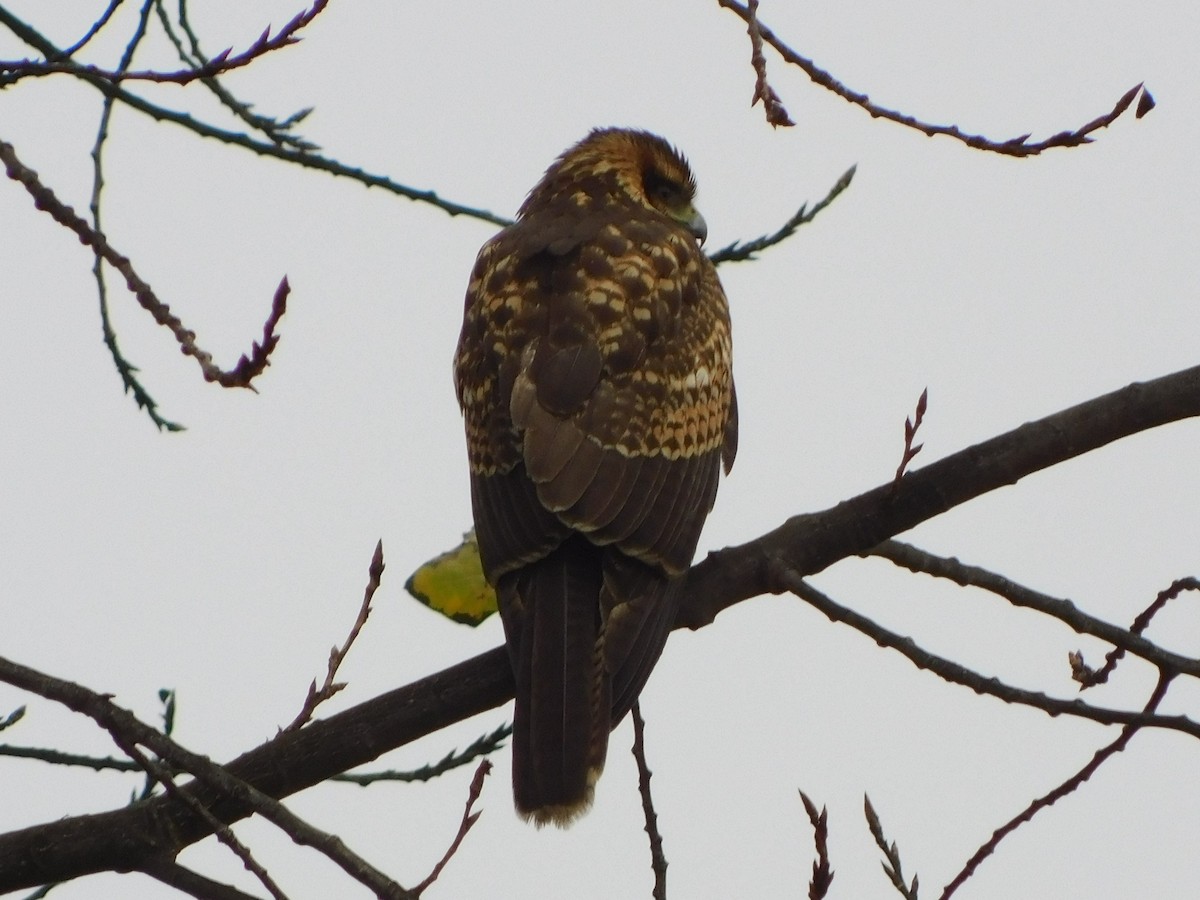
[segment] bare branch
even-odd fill
[[[250,47],[238,54],[233,54],[231,47],[200,66],[173,72],[165,72],[149,70],[127,71],[123,66],[110,71],[96,66],[77,63],[68,59],[49,58],[45,61],[25,60],[0,60],[0,77],[15,75],[23,77],[65,74],[102,80],[114,84],[130,81],[141,81],[185,85],[197,80],[209,78],[244,67],[266,54],[298,42],[297,33],[325,9],[330,0],[317,0],[311,9],[296,16],[272,37],[269,26]]]
[[[834,877],[828,854],[828,824],[827,809],[823,807],[818,813],[815,805],[801,789],[799,794],[814,832],[814,841],[817,857],[813,863],[808,895],[810,900],[824,900]]]
[[[747,544],[714,552],[688,572],[687,602],[681,606],[675,625],[695,629],[707,625],[724,609],[750,597],[780,590],[771,580],[773,561],[786,561],[796,572],[811,575],[846,557],[866,552],[885,540],[987,492],[1016,483],[1023,477],[1150,428],[1200,415],[1200,365],[1158,379],[1133,384],[1020,427],[953,454],[906,475],[896,493],[888,483],[821,512],[794,516],[776,529]]]
[[[1036,814],[1077,789],[1109,758],[1123,750],[1140,727],[1135,723],[1124,727],[1115,740],[1095,753],[1089,763],[1049,793],[1033,801],[1019,814],[994,832],[992,836],[971,858],[943,891],[940,900],[947,900],[970,878],[981,863],[996,850],[1000,842],[1023,824],[1031,820]],[[1162,673],[1155,688],[1143,711],[1147,714],[1153,713],[1164,698],[1172,678],[1170,674]]]
[[[922,448],[923,444],[914,444],[915,437],[922,423],[927,410],[928,394],[928,388],[925,388],[920,396],[912,419],[906,418],[905,425],[905,444],[901,461],[897,468],[892,485],[893,492],[897,490],[909,464]]]
[[[176,863],[172,860],[156,860],[151,862],[141,871],[164,884],[200,900],[258,900],[253,895],[247,894],[229,885],[217,882]]]
[[[843,558],[863,553],[887,538],[985,492],[1128,435],[1200,413],[1200,366],[1148,382],[1134,385],[1026,425],[908,474],[894,495],[888,483],[825,511],[797,517],[752,542],[712,554],[687,574],[687,602],[677,618],[676,627],[702,628],[724,609],[752,596],[789,589],[778,577],[781,562],[797,573],[812,574]],[[505,703],[513,694],[512,672],[504,648],[497,649],[274,739],[226,764],[225,770],[265,794],[280,798],[322,781],[441,728]],[[0,836],[0,893],[108,869],[137,868],[145,858],[189,845],[211,832],[206,824],[170,797],[157,797],[131,807],[93,815],[69,817]],[[1024,698],[1053,714],[1075,715],[1110,724],[1132,724],[1169,729],[1200,739],[1200,723],[1183,716],[1105,709],[1024,692]],[[191,789],[223,822],[235,821],[255,808],[245,799],[198,782]],[[826,609],[874,639],[886,637],[908,656],[912,644],[835,605]],[[1001,685],[989,679],[981,685],[1000,696]],[[938,673],[954,674],[935,658]]]
[[[1041,692],[1022,689],[974,671],[958,663],[924,650],[912,640],[883,627],[863,615],[837,603],[786,567],[781,567],[777,577],[780,584],[834,621],[846,624],[870,638],[880,646],[898,651],[918,668],[929,671],[948,682],[969,688],[977,693],[992,696],[1005,702],[1039,709],[1051,716],[1070,715],[1109,725],[1131,725],[1160,727],[1176,730],[1200,739],[1200,723],[1185,716],[1168,716],[1094,706],[1079,700],[1066,700],[1049,696]]]
[[[300,713],[283,731],[294,731],[309,721],[319,704],[329,699],[346,686],[336,682],[337,671],[354,643],[370,615],[372,599],[379,586],[384,568],[382,541],[378,540],[369,568],[369,579],[359,611],[346,640],[340,648],[336,644],[331,650],[327,666],[327,672],[323,685],[318,689],[314,680],[311,685]]]
[[[751,43],[751,63],[756,75],[755,87],[752,99],[752,106],[762,101],[767,121],[772,127],[789,127],[794,125],[776,92],[768,83],[765,60],[762,50],[762,40],[757,18],[758,0],[748,0],[747,9],[748,13],[747,30]]]
[[[126,710],[113,704],[110,699],[81,686],[0,658],[0,680],[59,703],[94,720],[109,733],[118,745],[164,785],[171,799],[200,819],[209,830],[218,832],[227,843],[236,848],[237,843],[208,801],[200,797],[200,785],[259,814],[277,826],[297,843],[315,848],[381,897],[403,900],[414,896],[351,851],[336,836],[320,831],[298,817],[276,800],[207,758],[189,751],[162,733],[146,725]],[[173,784],[171,771],[156,760],[143,755],[135,745],[145,746],[161,759],[178,769],[192,773],[200,783],[185,790]],[[165,850],[160,843],[153,856],[160,856]],[[270,885],[269,879],[256,871],[263,883]],[[137,809],[155,802],[148,801],[128,809]],[[278,888],[268,888],[279,897]]]
[[[1105,664],[1095,671],[1086,665],[1081,652],[1075,651],[1070,656],[1073,677],[1081,684],[1081,691],[1106,682],[1126,652],[1127,646],[1119,644],[1106,655]],[[1142,635],[1155,615],[1165,607],[1167,603],[1176,598],[1185,590],[1200,591],[1200,578],[1186,577],[1177,580],[1158,594],[1155,600],[1133,622],[1128,633],[1137,636]],[[1187,666],[1167,665],[1156,662],[1163,674],[1179,672],[1200,676],[1200,661],[1187,660]]]
[[[250,380],[262,372],[269,363],[269,355],[279,341],[273,330],[286,308],[286,298],[290,289],[285,277],[276,292],[270,314],[265,324],[263,345],[254,344],[250,357],[242,356],[237,365],[229,371],[222,370],[213,363],[211,355],[196,344],[194,332],[189,330],[155,294],[151,287],[135,271],[130,260],[116,251],[104,235],[96,231],[69,206],[60,202],[51,189],[40,183],[36,172],[21,164],[12,145],[0,140],[0,161],[4,161],[7,176],[24,185],[33,198],[37,208],[47,212],[57,221],[77,234],[81,243],[92,248],[125,277],[127,287],[133,292],[140,305],[149,312],[157,323],[169,329],[175,337],[185,355],[194,357],[200,366],[206,381],[215,382],[225,387],[251,387]]]
[[[809,223],[839,195],[849,186],[856,172],[856,166],[851,166],[835,183],[826,196],[809,210],[806,205],[802,205],[797,212],[774,233],[757,238],[744,243],[736,241],[709,256],[715,266],[725,262],[735,262],[755,259],[759,252],[780,243],[794,234],[799,227]]]
[[[975,149],[1018,157],[1034,156],[1049,149],[1072,147],[1092,142],[1092,133],[1111,125],[1128,107],[1139,92],[1148,97],[1142,84],[1135,85],[1119,99],[1112,110],[1071,131],[1061,131],[1040,142],[1029,143],[1029,134],[1003,140],[993,140],[984,136],[964,132],[954,125],[937,125],[871,102],[868,95],[850,89],[812,61],[793,50],[757,19],[750,6],[744,6],[735,0],[717,0],[719,5],[731,10],[748,24],[753,21],[762,40],[773,47],[785,61],[803,70],[813,82],[868,112],[873,117],[887,119],[930,136],[941,135],[953,138]],[[1154,106],[1152,99],[1139,102],[1138,119]]]
[[[504,739],[511,735],[512,724],[504,723],[491,732],[478,738],[461,751],[450,751],[439,762],[408,771],[389,770],[376,772],[354,773],[346,773],[333,776],[330,780],[356,784],[364,787],[379,781],[415,782],[428,781],[449,771],[497,751],[504,745]]]
[[[419,897],[439,876],[448,862],[458,850],[462,842],[481,814],[472,810],[481,793],[484,781],[492,768],[492,764],[488,759],[480,760],[471,784],[458,832],[442,859],[436,864],[430,875],[413,890],[413,895]]]
[[[911,887],[905,883],[897,844],[893,841],[889,845],[884,834],[880,820],[870,801],[868,796],[864,795],[864,811],[870,831],[878,847],[884,854],[887,861],[882,864],[885,873],[894,887],[908,900],[918,900],[918,877],[914,875]]]
[[[1128,631],[1087,614],[1069,600],[1053,597],[1016,583],[994,572],[950,558],[941,557],[896,540],[887,540],[869,550],[868,555],[886,559],[908,570],[950,580],[959,585],[976,587],[1004,598],[1015,606],[1031,609],[1057,619],[1079,633],[1094,636],[1149,662],[1162,672],[1200,677],[1200,660],[1189,658],[1165,649],[1140,636],[1140,629]],[[1200,588],[1200,582],[1189,578],[1176,581],[1164,594],[1196,584]]]
[[[666,900],[666,878],[668,862],[663,851],[663,840],[657,826],[657,816],[650,788],[651,773],[646,759],[644,741],[644,722],[640,712],[640,705],[636,700],[631,708],[634,737],[632,752],[637,765],[639,777],[638,785],[641,798],[645,824],[644,829],[648,835],[654,883],[652,894],[654,900]]]
[[[201,83],[212,92],[223,105],[252,128],[262,133],[276,145],[289,146],[302,152],[319,149],[317,145],[289,132],[312,112],[312,107],[303,109],[282,120],[253,113],[251,104],[239,100],[214,76],[201,79]],[[193,68],[210,63],[211,59],[202,49],[199,38],[190,24],[185,3],[178,3],[179,27],[186,36],[190,45],[190,50],[185,48],[166,12],[165,5],[160,1],[156,6],[162,28],[183,63]]]
[[[144,410],[158,429],[174,433],[185,429],[181,424],[167,419],[159,413],[157,401],[153,398],[137,376],[137,368],[124,355],[119,346],[118,339],[110,318],[106,281],[104,275],[104,257],[97,247],[93,245],[93,277],[96,283],[103,339],[126,392],[132,395],[138,408]],[[101,201],[104,184],[103,169],[103,150],[108,137],[113,107],[113,97],[105,96],[91,156],[93,164],[93,181],[90,208],[92,218],[91,227],[96,233],[103,233],[101,213]],[[147,0],[143,4],[135,32],[127,44],[118,65],[118,70],[123,71],[130,65],[135,51],[145,36],[152,0]],[[97,31],[108,18],[103,16],[94,27]]]

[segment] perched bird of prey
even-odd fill
[[[473,510],[484,573],[496,589],[516,686],[513,743],[514,798],[519,813],[538,824],[566,825],[587,809],[605,760],[608,735],[635,702],[666,642],[703,523],[713,504],[722,460],[727,473],[735,457],[737,428],[728,304],[714,268],[701,249],[707,226],[693,205],[696,183],[685,159],[664,140],[646,132],[601,128],[562,154],[528,195],[515,221],[482,246],[470,278],[455,363],[456,391],[465,418]]]

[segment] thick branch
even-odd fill
[[[1137,432],[1200,414],[1200,366],[1152,381],[1132,385],[966,449],[903,477],[896,490],[891,482],[822,512],[795,517],[757,540],[710,555],[688,574],[688,601],[676,625],[701,628],[725,608],[750,597],[784,589],[772,576],[781,562],[799,574],[809,575],[984,493]],[[293,733],[283,734],[227,764],[230,773],[272,797],[287,796],[441,728],[505,703],[513,694],[512,677],[504,651],[499,648],[329,718],[316,721]],[[0,893],[100,871],[142,868],[152,856],[170,856],[209,833],[200,818],[169,797],[159,797],[108,813],[73,817],[0,836]],[[197,782],[193,791],[221,821],[232,822],[248,813],[246,807]],[[1178,727],[1174,721],[1161,717],[1150,724]]]
[[[713,553],[689,572],[689,599],[680,612],[676,625],[696,629],[710,623],[720,611],[753,596],[782,591],[771,579],[772,561],[780,561],[805,576],[821,571],[841,559],[863,553],[883,541],[985,493],[1128,436],[1175,421],[1200,416],[1200,370],[1199,366],[1153,380],[1134,384],[1018,428],[944,458],[921,469],[905,474],[896,490],[888,483],[823,511],[795,516],[773,531],[746,544]]]

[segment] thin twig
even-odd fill
[[[927,410],[928,396],[928,390],[926,387],[920,396],[915,411],[914,417],[905,421],[905,441],[903,454],[895,474],[892,487],[894,492],[898,490],[901,481],[909,464],[922,448],[924,444],[913,444],[915,437],[922,423]]]
[[[828,821],[827,810],[824,806],[818,813],[816,806],[802,790],[798,792],[814,832],[814,841],[817,858],[813,863],[808,895],[810,900],[824,900],[831,885],[834,875],[828,854]]]
[[[125,729],[114,723],[106,725],[97,719],[98,723],[105,727],[116,744],[151,778],[158,782],[170,796],[184,803],[209,823],[219,841],[227,846],[242,862],[244,867],[251,872],[276,900],[288,900],[287,896],[261,864],[254,857],[249,848],[234,835],[230,827],[216,818],[210,810],[198,801],[189,790],[175,783],[172,771],[155,758],[142,753],[138,748],[136,739],[126,733]]]
[[[86,33],[74,44],[61,51],[64,58],[71,57],[89,43],[109,21],[123,0],[110,0],[108,7],[95,22],[91,25]]]
[[[48,59],[42,62],[31,60],[0,61],[0,77],[15,73],[22,77],[67,74],[101,79],[113,84],[132,81],[142,81],[182,85],[232,71],[246,66],[268,53],[296,43],[301,39],[296,34],[325,9],[330,0],[317,0],[310,10],[300,13],[272,36],[269,26],[250,47],[238,54],[233,54],[231,47],[200,66],[172,72],[165,72],[153,70],[127,71],[119,67],[115,71],[67,60]]]
[[[762,101],[767,122],[773,127],[790,127],[794,125],[775,90],[770,85],[767,78],[765,59],[762,50],[762,39],[757,18],[758,0],[748,0],[747,30],[751,44],[751,63],[756,75],[754,92],[752,98],[752,106]]]
[[[504,723],[493,731],[478,738],[461,751],[450,751],[437,763],[406,771],[389,770],[373,772],[355,773],[346,773],[334,776],[329,780],[355,784],[364,787],[377,782],[403,782],[407,783],[428,781],[449,771],[495,752],[504,746],[504,741],[512,732],[512,724]]]
[[[885,559],[908,570],[950,580],[961,586],[973,586],[1003,598],[1015,606],[1034,610],[1059,620],[1080,634],[1087,634],[1109,643],[1150,663],[1162,671],[1200,678],[1200,660],[1189,658],[1165,649],[1139,635],[1099,619],[1084,612],[1070,600],[1053,597],[1033,590],[987,569],[964,563],[956,558],[942,557],[892,538],[881,543],[864,554]],[[1196,578],[1184,578],[1174,583],[1168,592],[1178,586],[1200,585]]]
[[[1133,736],[1141,728],[1136,723],[1124,727],[1116,739],[1096,752],[1086,765],[1047,794],[1034,800],[1020,813],[995,831],[989,840],[982,845],[944,889],[940,900],[947,900],[971,877],[982,862],[995,851],[1002,840],[1038,813],[1074,791],[1090,778],[1104,762],[1125,748]],[[1155,711],[1164,698],[1173,676],[1167,673],[1161,673],[1156,686],[1143,710],[1147,714]]]
[[[386,176],[372,173],[308,151],[256,140],[242,133],[219,128],[182,112],[157,105],[102,78],[80,72],[75,74],[84,82],[155,120],[175,124],[203,137],[208,137],[230,145],[238,146],[260,155],[283,160],[308,169],[323,171],[338,177],[348,178],[368,187],[376,187],[411,200],[430,204],[453,216],[463,215],[501,226],[511,225],[511,220],[491,212],[446,200],[433,191],[416,189],[399,183]],[[63,51],[35,29],[0,5],[0,22],[18,37],[48,58],[60,57]],[[0,87],[5,84],[4,78],[0,78]]]
[[[485,778],[490,773],[492,766],[490,760],[482,759],[477,768],[470,787],[463,814],[457,834],[443,857],[435,866],[427,878],[412,890],[413,896],[419,897],[425,889],[435,882],[447,864],[457,851],[468,833],[480,816],[481,812],[472,812],[473,806],[480,796]]]
[[[22,719],[26,712],[26,707],[23,705],[14,710],[6,716],[0,717],[0,732],[14,725]]]
[[[757,253],[780,243],[794,234],[799,227],[813,221],[818,214],[832,203],[850,184],[856,172],[856,166],[851,166],[834,184],[823,199],[809,209],[804,205],[775,232],[746,242],[736,241],[710,255],[710,260],[716,265],[726,262],[737,262],[755,259]]]
[[[899,111],[883,107],[871,102],[868,95],[850,89],[809,59],[795,52],[757,19],[749,7],[732,0],[717,0],[719,5],[731,10],[748,24],[753,20],[763,41],[772,46],[785,61],[803,70],[813,82],[868,112],[873,117],[887,119],[930,136],[941,135],[953,138],[975,149],[1011,156],[1026,157],[1037,155],[1049,149],[1072,147],[1092,142],[1093,133],[1110,125],[1121,115],[1140,92],[1143,98],[1139,103],[1139,118],[1154,107],[1153,100],[1142,84],[1135,85],[1119,99],[1113,109],[1072,131],[1061,131],[1040,142],[1028,143],[1030,133],[1000,141],[964,132],[954,125],[935,125]]]
[[[387,770],[333,775],[329,780],[365,787],[378,782],[416,783],[429,781],[451,770],[473,762],[502,748],[507,737],[511,735],[512,725],[505,723],[489,733],[481,736],[460,751],[451,750],[438,762],[410,770]],[[141,767],[131,760],[70,753],[49,748],[0,744],[0,757],[31,759],[50,764],[86,768],[97,771],[110,770],[125,772],[141,771]]]
[[[651,772],[646,761],[644,741],[644,722],[641,715],[639,703],[635,701],[631,709],[634,736],[632,750],[638,769],[638,784],[645,824],[644,829],[648,835],[654,883],[652,894],[654,900],[666,900],[666,881],[668,862],[663,851],[663,840],[657,826],[657,816],[650,787]]]
[[[312,112],[312,107],[294,113],[282,121],[254,113],[250,104],[237,99],[216,76],[201,79],[202,84],[210,90],[224,106],[254,129],[262,133],[277,145],[290,146],[303,152],[318,149],[317,145],[301,137],[289,133],[289,129],[298,124]],[[188,39],[190,50],[184,47],[166,11],[164,0],[157,0],[156,4],[160,23],[169,40],[175,48],[180,59],[186,66],[195,67],[209,63],[210,59],[201,48],[200,41],[188,18],[186,0],[179,0],[178,5],[179,26]]]
[[[277,288],[270,313],[265,323],[263,344],[254,343],[250,357],[243,355],[232,369],[225,372],[213,363],[212,356],[197,345],[194,332],[188,329],[155,294],[151,287],[135,271],[130,260],[116,251],[103,234],[97,232],[70,207],[58,200],[52,190],[41,183],[36,172],[21,163],[11,144],[0,141],[0,161],[4,162],[8,177],[21,183],[31,195],[37,208],[47,212],[58,222],[76,233],[81,243],[91,247],[124,276],[129,290],[134,293],[139,304],[150,313],[156,322],[171,331],[184,354],[195,358],[203,373],[206,381],[215,382],[225,387],[240,387],[252,389],[251,380],[263,371],[269,363],[269,356],[279,341],[274,329],[286,308],[286,301],[290,288],[285,277]]]
[[[373,596],[379,587],[384,567],[382,543],[379,539],[369,566],[369,579],[357,616],[345,641],[341,647],[334,645],[331,649],[325,679],[321,687],[317,688],[315,678],[311,683],[302,708],[296,718],[281,731],[294,731],[308,722],[319,705],[343,690],[346,684],[336,682],[337,672],[370,615]]]
[[[1105,663],[1098,669],[1092,669],[1086,665],[1081,651],[1074,651],[1068,655],[1073,677],[1080,685],[1081,691],[1106,682],[1127,650],[1124,646],[1118,645],[1106,655]],[[1186,577],[1177,580],[1158,594],[1155,600],[1140,614],[1136,617],[1128,632],[1133,635],[1140,636],[1150,624],[1154,616],[1165,607],[1167,603],[1176,598],[1185,590],[1200,591],[1200,578]],[[1160,671],[1167,672],[1175,669],[1160,667]],[[1196,665],[1200,669],[1200,660]]]
[[[992,696],[1005,702],[1039,709],[1051,716],[1069,715],[1111,725],[1136,725],[1171,729],[1200,738],[1200,723],[1181,715],[1164,715],[1094,706],[1077,699],[1065,700],[1034,691],[1018,688],[993,677],[989,677],[921,648],[913,641],[879,625],[867,617],[837,603],[785,566],[776,566],[778,583],[824,614],[832,621],[845,623],[882,646],[898,651],[918,668],[931,672],[949,683],[961,685],[981,694]]]
[[[883,852],[887,861],[881,864],[892,885],[908,900],[918,900],[919,877],[914,874],[911,885],[906,884],[903,873],[901,860],[897,844],[893,841],[889,844],[886,839],[879,818],[870,801],[868,796],[864,794],[864,811],[870,832],[880,850]]]
[[[165,418],[159,412],[157,403],[136,375],[138,369],[125,356],[120,348],[110,317],[103,256],[93,244],[93,276],[97,287],[103,342],[108,349],[126,393],[132,395],[138,408],[144,410],[158,429],[174,433],[185,429],[181,424]],[[108,136],[114,101],[112,96],[105,96],[95,141],[91,152],[93,177],[90,205],[92,228],[96,233],[103,233],[101,214],[101,201],[104,184],[103,167],[103,149]],[[149,11],[155,0],[148,0],[143,5],[135,32],[126,47],[118,66],[118,71],[122,71],[130,65],[136,48],[145,37]]]

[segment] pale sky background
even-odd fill
[[[762,2],[762,21],[846,83],[886,106],[997,138],[1077,128],[1145,80],[1159,107],[1139,122],[1129,113],[1088,147],[1013,161],[876,120],[813,85],[767,50],[771,79],[797,126],[774,132],[750,103],[753,81],[744,23],[714,2],[333,3],[295,46],[228,77],[227,87],[268,115],[316,106],[301,132],[331,157],[509,216],[555,155],[596,125],[637,125],[663,134],[690,157],[713,249],[772,230],[857,163],[854,185],[811,226],[755,263],[720,267],[734,316],[742,448],[702,538],[700,552],[752,539],[796,513],[817,510],[890,479],[901,454],[904,418],[929,387],[922,464],[1087,398],[1196,364],[1200,347],[1200,58],[1200,7],[1190,2],[1130,3]],[[110,693],[149,722],[158,722],[158,687],[178,690],[178,740],[220,761],[265,741],[290,720],[354,618],[375,540],[383,538],[387,568],[371,621],[341,672],[350,685],[325,711],[344,708],[499,644],[499,621],[472,630],[437,617],[403,593],[403,581],[420,562],[454,545],[470,519],[463,439],[449,371],[469,268],[492,226],[232,148],[118,107],[107,147],[106,232],[224,367],[250,348],[284,273],[294,286],[278,349],[255,394],[211,387],[114,278],[109,296],[123,348],[182,435],[159,434],[125,395],[101,342],[89,253],[9,180],[0,190],[0,655]],[[924,897],[934,897],[992,830],[1082,766],[1117,730],[1013,707],[947,684],[788,596],[744,602],[698,633],[675,633],[642,701],[672,898],[804,897],[813,841],[797,788],[829,808],[835,898],[894,898],[860,811],[867,791]],[[1135,437],[965,505],[906,536],[919,545],[994,569],[1124,626],[1172,579],[1199,574],[1200,424],[1189,421]],[[1087,785],[1005,841],[959,898],[1188,898],[1200,895],[1200,745],[1176,733],[1141,733]],[[496,753],[478,824],[427,898],[649,897],[652,881],[626,721],[615,734],[593,812],[567,832],[530,829],[512,813],[508,749]],[[1079,647],[1097,664],[1107,647],[985,595],[906,575],[879,561],[847,560],[813,579],[816,586],[934,650],[1024,687],[1074,697],[1065,655]],[[321,786],[286,802],[408,886],[421,881],[455,835],[473,768],[466,766],[428,785]],[[62,76],[0,91],[0,133],[64,200],[85,211],[99,94]],[[124,804],[139,779],[0,761],[0,831]],[[235,827],[292,898],[368,896],[330,863],[255,820]],[[3,686],[0,714],[27,703],[27,718],[2,739],[99,755],[116,751],[94,724]],[[247,43],[301,9],[295,2],[191,2],[191,15],[210,51]],[[104,2],[6,2],[63,46],[82,35]],[[383,758],[380,766],[419,767],[506,721],[512,708],[496,710]],[[1180,653],[1200,654],[1198,601],[1187,594],[1158,618],[1148,635]],[[144,876],[101,875],[55,890],[54,898],[176,896]],[[1140,709],[1154,681],[1150,668],[1128,663],[1089,702]],[[263,894],[229,852],[209,840],[183,853],[181,862]],[[200,87],[138,86],[139,93],[231,126]],[[1200,716],[1200,689],[1177,683],[1163,709]],[[138,66],[178,66],[161,35],[138,57]],[[113,66],[120,45],[101,40],[86,59]],[[128,35],[137,5],[127,2],[112,33]],[[0,58],[27,53],[5,34]]]

